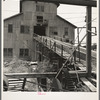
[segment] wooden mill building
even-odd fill
[[[4,22],[4,57],[5,59],[9,59],[13,57],[22,58],[30,59],[32,60],[36,60],[36,58],[34,56],[34,46],[33,35],[34,33],[42,36],[46,36],[54,38],[59,39],[66,42],[74,41],[75,34],[75,30],[76,26],[64,19],[58,15],[57,14],[57,7],[59,7],[59,4],[53,3],[39,2],[27,0],[25,0],[20,1],[20,13],[19,13],[15,15],[5,19]]]

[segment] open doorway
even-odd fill
[[[45,36],[46,35],[45,32],[45,27],[43,26],[34,26],[34,33],[39,34],[37,35]]]

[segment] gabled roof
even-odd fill
[[[76,26],[63,18],[58,15],[57,16],[58,18],[68,23],[74,27],[77,28],[77,26]]]
[[[22,15],[24,13],[18,13],[18,14],[11,16],[3,20],[5,21],[18,16]]]
[[[58,15],[56,15],[58,18],[68,23],[74,27],[77,28],[77,26],[76,26],[63,18]],[[17,14],[12,16],[5,19],[3,20],[5,21],[18,16],[22,15],[24,13],[19,13]]]

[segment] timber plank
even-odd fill
[[[13,84],[9,84],[9,86],[20,86],[24,83],[15,83]]]
[[[54,76],[58,73],[56,72],[47,72],[45,73],[6,73],[4,74],[8,77],[19,78],[32,78],[45,77],[56,77]]]
[[[90,80],[96,83],[97,83],[97,80],[93,78],[87,78]]]
[[[83,83],[87,86],[88,86],[88,87],[92,92],[96,92],[96,87],[90,82],[85,78],[80,78]]]
[[[19,83],[23,83],[23,81],[10,81],[9,84]]]

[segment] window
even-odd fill
[[[43,23],[43,16],[37,16],[37,22]]]
[[[44,6],[41,6],[41,11],[44,12]]]
[[[29,26],[25,26],[25,33],[30,33],[30,27]]]
[[[56,32],[54,32],[54,35],[58,35],[58,33]]]
[[[25,33],[26,34],[30,33],[30,27],[28,26],[21,25],[20,28],[20,33]]]
[[[8,33],[12,33],[13,31],[13,25],[12,24],[8,24]]]
[[[50,35],[58,35],[57,28],[58,27],[50,27]]]
[[[20,29],[20,33],[24,33],[24,25],[21,25]]]
[[[39,5],[36,5],[36,11],[37,11],[41,10],[38,8],[40,8]]]
[[[68,36],[68,27],[65,27],[65,36]]]
[[[13,55],[13,49],[11,48],[4,48],[4,57],[12,57]]]
[[[22,57],[28,57],[29,55],[29,49],[20,49],[19,56]]]
[[[36,11],[39,12],[44,12],[44,6],[42,5],[36,5]]]

